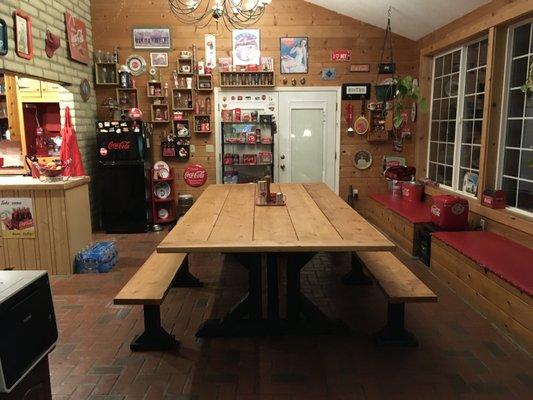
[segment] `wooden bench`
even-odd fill
[[[161,326],[160,307],[171,287],[199,287],[203,284],[189,272],[188,255],[183,253],[167,254],[161,254],[154,252],[114,298],[114,305],[142,305],[144,309],[144,319],[145,331],[141,334],[136,336],[130,345],[131,351],[164,350],[179,346],[179,342]]]
[[[414,347],[418,345],[418,341],[412,333],[406,330],[404,325],[405,303],[424,302],[437,302],[437,297],[432,290],[428,287],[398,259],[391,252],[360,252],[353,255],[352,268],[359,266],[361,276],[364,276],[363,267],[370,273],[388,298],[387,325],[373,336],[378,345],[391,346],[409,346]],[[359,283],[366,283],[364,278]]]

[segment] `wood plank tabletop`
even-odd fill
[[[164,253],[225,252],[229,253],[264,252],[314,252],[323,251],[336,252],[359,251],[392,251],[396,246],[386,238],[323,183],[309,184],[272,184],[272,191],[282,191],[286,197],[286,206],[255,206],[256,185],[250,184],[228,185],[212,185],[207,188],[187,213],[176,225],[157,248],[157,252]]]

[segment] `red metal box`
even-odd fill
[[[469,205],[467,200],[456,196],[444,195],[432,197],[433,203],[431,207],[431,217],[433,223],[443,229],[456,230],[461,230],[466,228],[468,221],[468,217]]]

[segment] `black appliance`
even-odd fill
[[[431,250],[431,233],[442,231],[443,229],[431,223],[426,223],[420,225],[415,235],[415,242],[414,255],[419,257],[424,264],[429,267],[430,266]]]
[[[56,345],[58,334],[50,287],[48,275],[45,271],[0,271],[0,328],[0,381],[0,393],[10,393]]]
[[[148,202],[149,196],[149,141],[148,136],[149,126],[140,122],[122,121],[99,121],[97,125],[98,180],[100,199],[102,228],[108,233],[135,233],[147,231],[150,221]]]

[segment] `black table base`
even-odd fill
[[[351,254],[351,268],[350,272],[345,275],[341,278],[343,283],[347,285],[370,285],[373,283],[372,279],[365,274],[363,270],[364,264],[354,251]]]
[[[267,298],[266,311],[267,317],[263,318],[262,283],[261,262],[262,256],[259,252],[249,254],[234,254],[240,264],[247,269],[249,278],[249,292],[230,311],[226,316],[220,319],[209,320],[202,324],[196,335],[200,338],[246,336],[263,336],[293,334],[333,334],[348,333],[349,329],[342,321],[330,319],[300,291],[300,273],[303,268],[317,253],[296,253],[286,254],[270,253],[266,255]],[[286,297],[287,309],[287,319],[280,318],[279,301],[279,286],[278,282],[279,262],[280,257],[287,257],[287,292]]]

